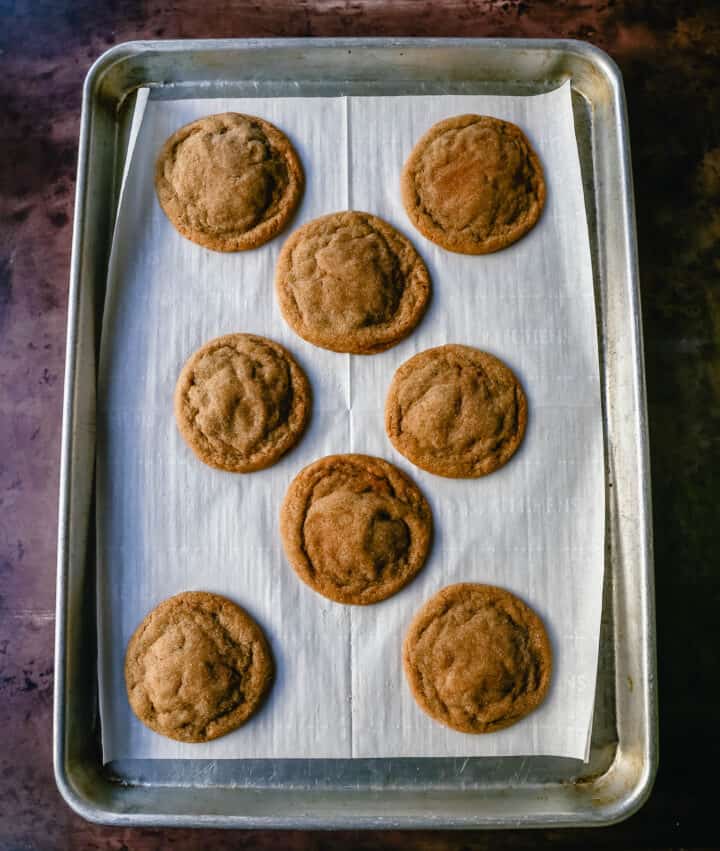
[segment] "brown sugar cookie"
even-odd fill
[[[493,586],[470,583],[462,583],[445,587],[422,607],[412,622],[403,644],[403,665],[413,694],[420,707],[431,717],[456,730],[469,733],[489,733],[512,725],[535,709],[545,698],[550,682],[552,667],[552,651],[543,623],[535,612],[512,593]]]
[[[483,254],[501,250],[518,240],[536,224],[544,206],[546,190],[541,164],[525,135],[516,125],[496,118],[469,114],[454,117],[438,122],[419,140],[405,164],[401,179],[402,199],[410,220],[428,239],[451,251],[469,254]]]
[[[286,555],[299,577],[315,591],[336,602],[364,605],[380,601],[396,593],[414,577],[424,564],[430,545],[432,533],[432,515],[428,504],[416,485],[402,472],[383,459],[359,454],[325,456],[304,468],[289,485],[280,514],[280,531]]]
[[[149,613],[130,639],[125,656],[125,678],[128,697],[133,712],[151,730],[182,742],[204,742],[220,737],[242,725],[256,711],[272,682],[274,668],[271,652],[262,630],[242,608],[222,596],[205,592],[185,592],[167,599]]]
[[[250,472],[270,466],[297,443],[305,428],[311,411],[311,391],[307,378],[292,356],[280,344],[263,337],[238,332],[213,339],[193,354],[183,368],[176,386],[174,404],[176,420],[181,434],[195,454],[208,465],[231,472]]]
[[[389,348],[410,334],[425,313],[431,291],[429,275],[426,266],[408,239],[383,220],[367,213],[351,211],[330,214],[309,222],[293,232],[283,246],[276,269],[276,293],[285,321],[305,340],[323,348],[338,352],[372,354]]]
[[[227,252],[254,248],[270,240],[286,226],[299,202],[304,186],[304,174],[299,158],[287,137],[277,128],[263,119],[237,113],[223,113],[199,119],[177,130],[164,144],[156,161],[155,182],[158,199],[169,220],[183,236],[207,248]]]
[[[518,448],[524,436],[527,419],[527,401],[521,385],[509,367],[492,355],[464,345],[449,344],[421,352],[401,365],[393,377],[386,401],[385,416],[386,431],[395,448],[417,466],[434,474],[454,478],[472,478],[489,474],[505,464]]]

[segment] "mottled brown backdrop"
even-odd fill
[[[720,3],[649,0],[315,0],[252,2],[125,0],[94,3],[77,0],[0,0],[0,597],[0,851],[27,849],[110,849],[353,848],[476,849],[533,847],[549,840],[565,847],[674,847],[716,843],[715,761],[718,757],[717,630],[720,583],[719,435],[720,363]],[[335,35],[488,36],[569,37],[588,40],[608,51],[623,68],[628,96],[637,203],[652,450],[661,696],[661,766],[654,794],[644,809],[624,824],[604,830],[485,833],[240,833],[106,829],[86,824],[67,809],[54,787],[51,763],[52,663],[56,520],[65,322],[81,87],[88,65],[111,44],[138,38],[329,36]]]

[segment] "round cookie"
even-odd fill
[[[292,356],[279,344],[260,336],[238,333],[219,337],[207,343],[192,355],[183,368],[176,386],[174,402],[176,420],[182,436],[199,459],[212,467],[232,472],[250,472],[270,466],[295,445],[305,429],[311,411],[311,391],[307,378]]]
[[[457,116],[438,122],[419,140],[405,164],[401,179],[402,199],[410,220],[423,235],[444,248],[458,253],[483,254],[498,251],[517,241],[536,224],[544,206],[546,191],[542,167],[526,136],[516,125],[496,118],[471,114]]]
[[[421,352],[402,364],[394,374],[386,400],[385,417],[386,432],[396,449],[417,466],[431,473],[452,478],[472,478],[489,474],[505,464],[518,448],[524,436],[527,419],[527,401],[521,385],[509,367],[492,355],[464,345],[449,344]]]
[[[420,707],[431,717],[456,730],[468,733],[489,733],[511,726],[536,708],[545,698],[551,678],[552,652],[543,623],[535,612],[512,593],[493,586],[461,582],[444,588],[423,606],[412,621],[403,645],[403,662],[406,675],[414,696]]]
[[[338,352],[370,354],[386,350],[410,334],[425,313],[431,291],[428,270],[409,240],[382,219],[364,212],[349,211],[327,215],[309,222],[293,232],[283,246],[276,269],[276,293],[285,321],[305,340],[323,348]]]
[[[363,605],[375,603],[396,593],[414,577],[424,564],[432,538],[432,516],[428,503],[418,488],[405,474],[383,459],[359,454],[329,455],[302,469],[289,486],[280,512],[280,531],[286,555],[297,575],[315,591],[336,602]]]
[[[164,144],[156,161],[155,186],[160,204],[170,221],[183,236],[207,248],[227,252],[255,248],[270,240],[286,226],[298,205],[304,186],[304,174],[299,158],[287,137],[277,128],[263,119],[237,113],[223,113],[202,118],[180,128]]]
[[[182,742],[204,742],[220,737],[244,724],[260,705],[272,682],[274,667],[271,652],[262,630],[244,610],[224,597],[206,592],[185,592],[165,600],[148,614],[129,641],[125,659],[125,679],[129,703],[136,716],[153,731]]]

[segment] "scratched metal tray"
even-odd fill
[[[109,49],[90,70],[84,89],[70,288],[59,519],[54,749],[56,782],[67,803],[88,820],[119,825],[321,828],[512,827],[608,824],[626,817],[638,808],[650,792],[657,764],[657,727],[654,614],[647,429],[633,198],[624,94],[619,71],[604,53],[582,42],[498,39],[259,40],[136,42]],[[111,234],[136,88],[149,85],[154,98],[475,93],[528,95],[548,91],[570,78],[590,229],[598,317],[607,475],[606,571],[597,694],[589,763],[549,757],[302,760],[141,760],[102,765],[97,697],[94,537],[95,370]]]

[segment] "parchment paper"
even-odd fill
[[[138,101],[137,140],[126,170],[109,273],[99,375],[98,488],[99,681],[104,758],[248,758],[519,755],[587,757],[595,687],[603,573],[604,483],[598,356],[591,263],[569,84],[551,93],[533,97],[452,96]],[[384,354],[365,357],[334,354],[305,343],[285,325],[274,298],[273,273],[283,236],[254,251],[218,254],[183,239],[168,222],[155,199],[152,168],[160,145],[179,125],[222,110],[260,115],[281,127],[294,143],[306,168],[307,190],[292,228],[326,212],[351,208],[378,213],[410,237],[430,267],[434,290],[432,306],[420,327],[404,342]],[[284,559],[277,528],[278,509],[288,484],[300,468],[325,454],[352,451],[376,454],[393,461],[415,479],[431,502],[437,529],[433,551],[419,578],[395,597],[371,607],[347,607],[327,601],[300,582]],[[486,736],[461,735],[432,721],[415,704],[401,670],[401,640],[418,607],[442,586],[459,580],[498,584],[520,595],[541,614],[550,632],[555,658],[553,685],[544,706],[513,728]],[[226,737],[201,745],[177,743],[148,731],[131,713],[124,688],[123,663],[126,642],[144,615],[165,597],[195,588],[226,594],[251,612],[269,636],[279,672],[269,700],[254,720]],[[510,249],[483,258],[452,254],[428,242],[410,225],[399,199],[399,172],[416,139],[437,120],[469,111],[512,120],[524,129],[543,162],[548,186],[547,205],[538,227]],[[383,429],[384,398],[395,368],[417,351],[447,342],[472,344],[504,359],[521,379],[529,399],[529,422],[524,445],[507,466],[482,480],[448,480],[419,471],[394,450]],[[315,390],[312,425],[298,447],[272,468],[245,476],[218,472],[198,462],[179,436],[172,415],[172,392],[183,362],[211,337],[235,331],[260,333],[287,345],[305,369]]]

